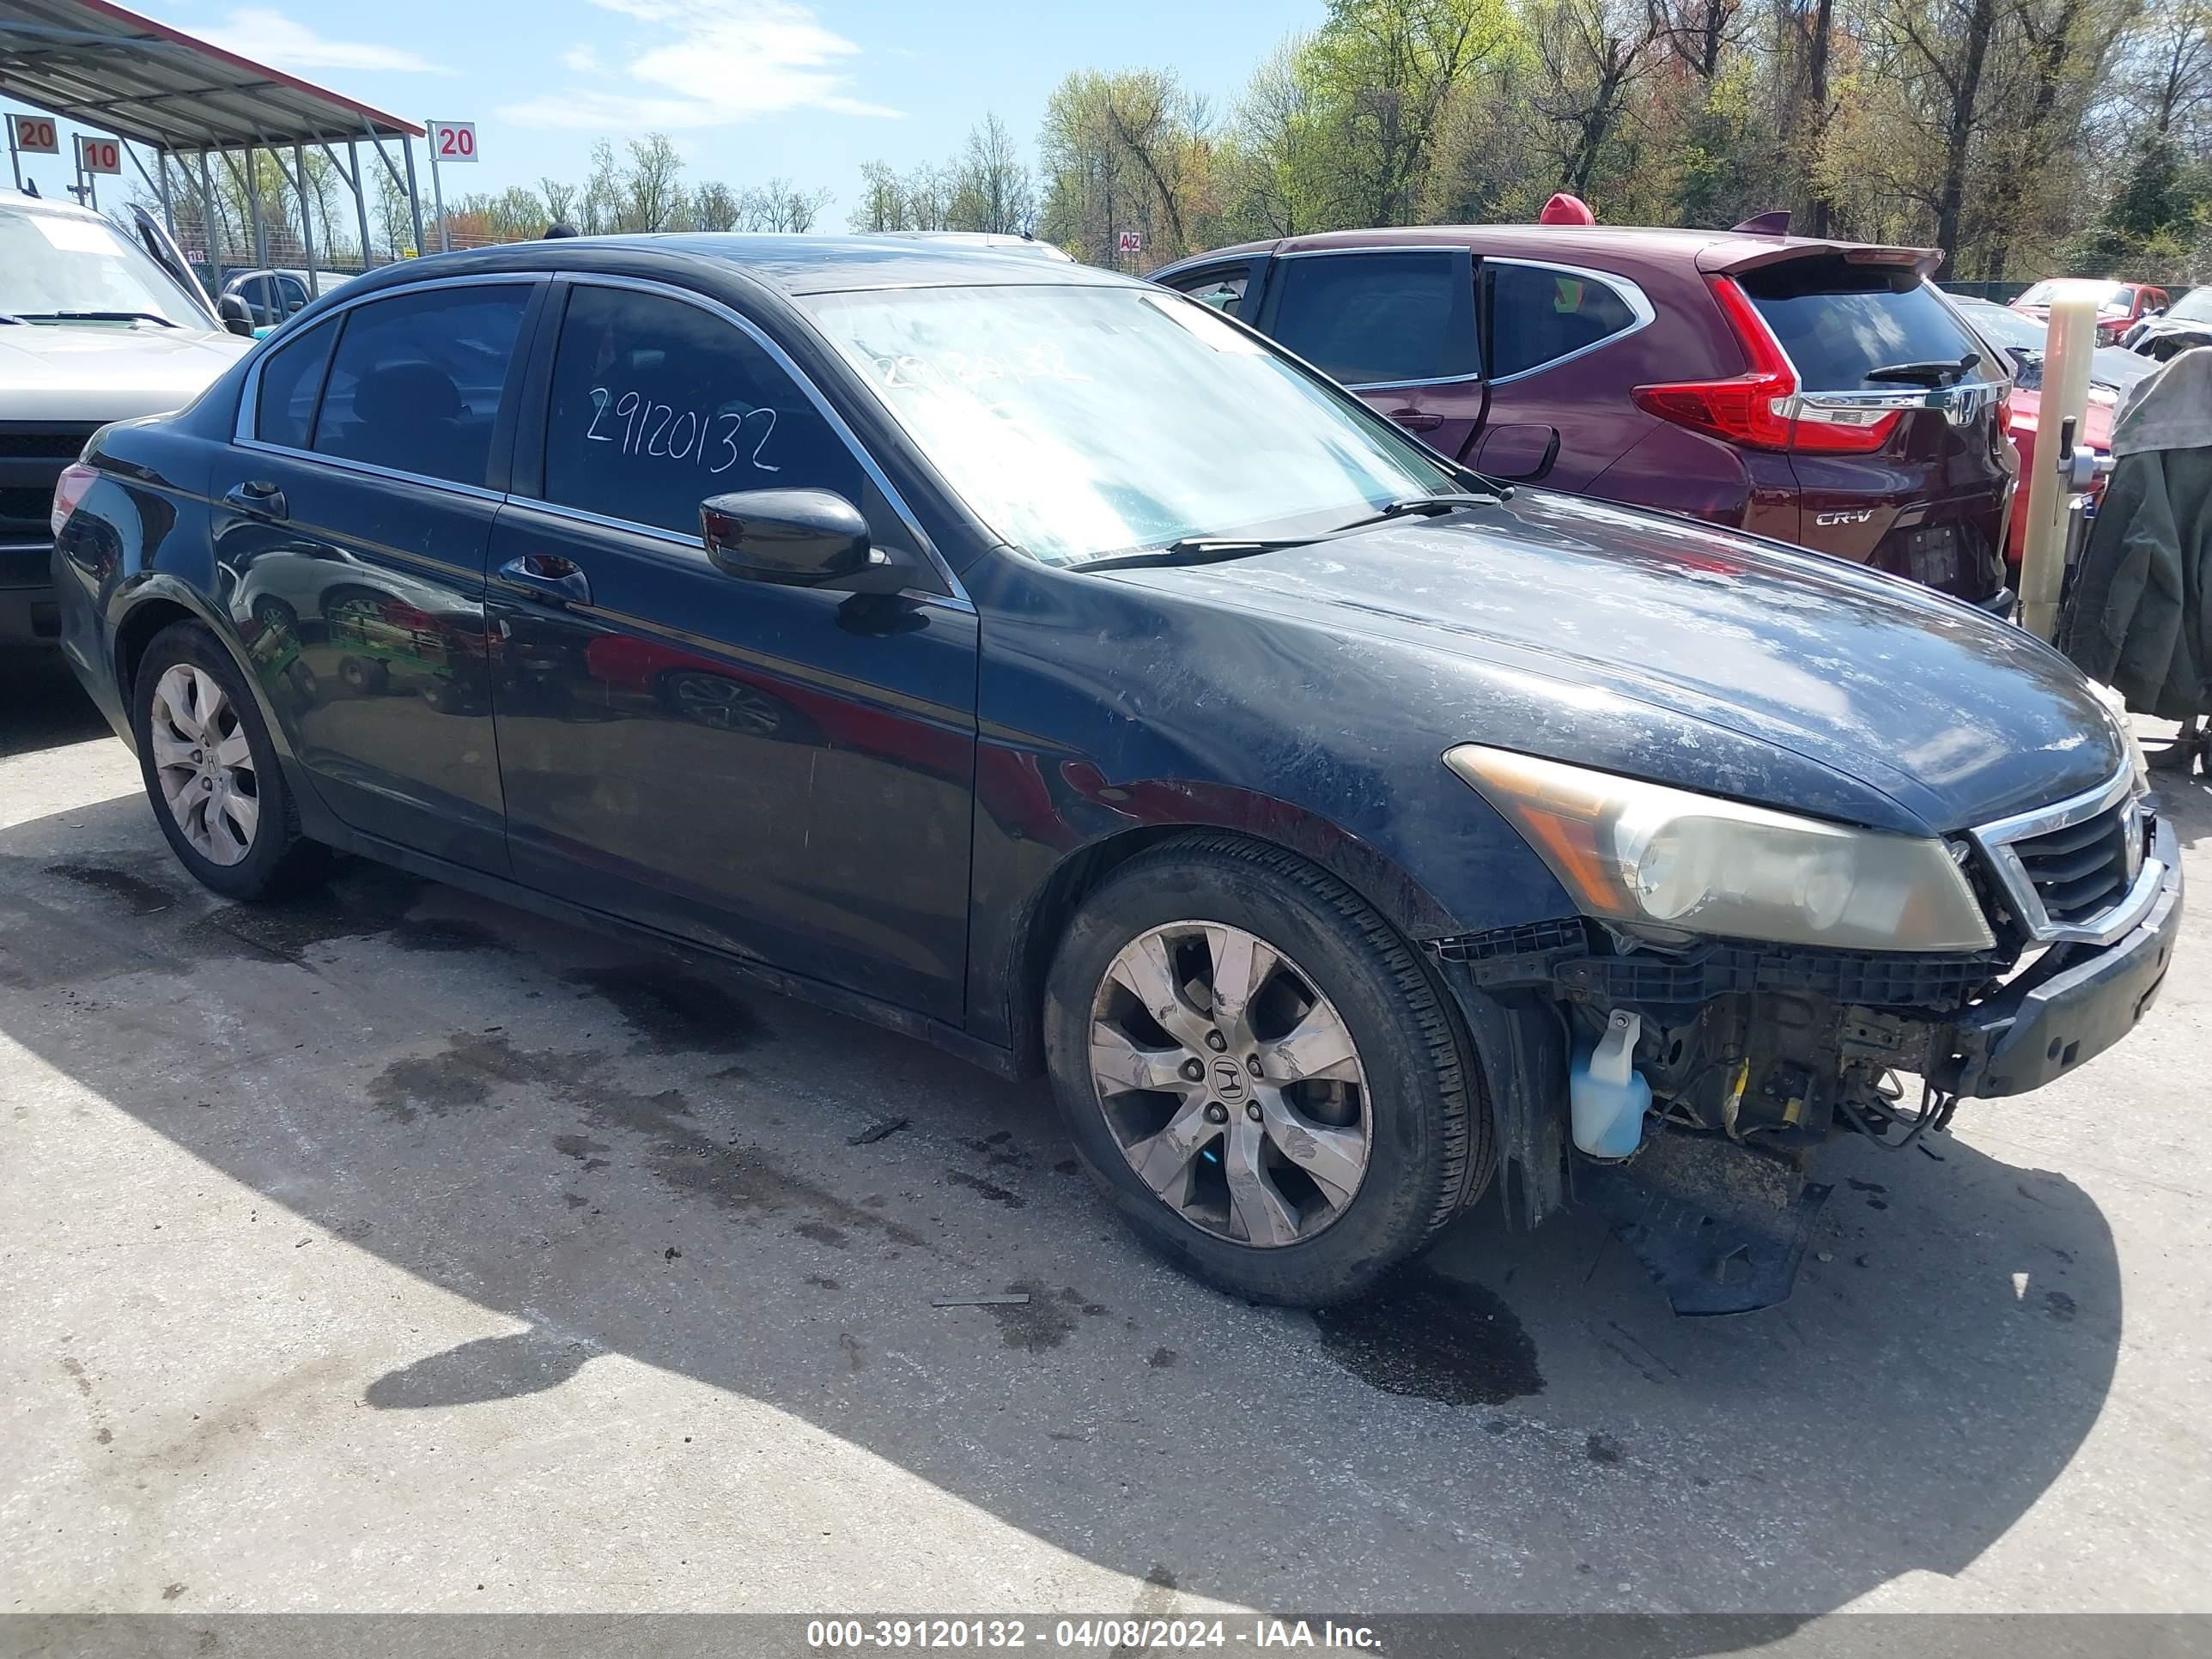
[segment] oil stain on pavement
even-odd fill
[[[1487,1288],[1416,1269],[1399,1273],[1358,1301],[1315,1312],[1323,1351],[1346,1369],[1380,1391],[1455,1406],[1496,1405],[1543,1390],[1534,1346],[1510,1309]]]

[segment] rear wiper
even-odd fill
[[[100,321],[125,322],[144,320],[155,322],[171,329],[181,326],[163,315],[147,311],[70,311],[40,313],[17,313],[20,319],[28,321]]]
[[[1863,378],[1869,380],[1891,380],[1939,386],[1948,380],[1961,380],[1982,361],[1979,353],[1970,351],[1954,362],[1911,362],[1878,368],[1866,372]]]

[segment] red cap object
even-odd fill
[[[1552,196],[1539,214],[1538,223],[1547,225],[1568,225],[1595,226],[1595,214],[1579,197],[1566,192],[1558,192]]]

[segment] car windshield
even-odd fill
[[[2131,290],[2126,283],[2100,283],[2083,279],[2046,279],[2032,285],[2014,303],[2047,307],[2061,294],[2070,289],[2094,300],[2100,312],[2125,313],[2131,307]]]
[[[2170,319],[2195,322],[2212,322],[2212,287],[2199,287],[2190,290],[2171,307],[2165,315]]]
[[[818,325],[975,512],[1006,541],[1045,562],[1066,565],[1194,538],[1316,533],[1401,498],[1464,487],[1442,460],[1219,314],[1174,294],[1118,285],[915,289],[827,294],[805,301]]]
[[[27,320],[52,319],[71,313],[96,313],[91,319],[125,325],[136,318],[162,319],[185,328],[208,329],[210,320],[141,247],[104,220],[11,207],[0,210],[0,313]]]
[[[1974,330],[1996,345],[2040,352],[2046,348],[2047,325],[2006,307],[1991,304],[1974,303],[1959,307]]]

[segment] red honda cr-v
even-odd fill
[[[1489,474],[1698,517],[1864,562],[1979,603],[2002,592],[2003,528],[2018,465],[1998,409],[2010,380],[1928,281],[1936,252],[1774,235],[1601,227],[1422,227],[1333,233],[1227,247],[1164,267],[1153,280],[1214,305],[1279,340],[1437,448]]]

